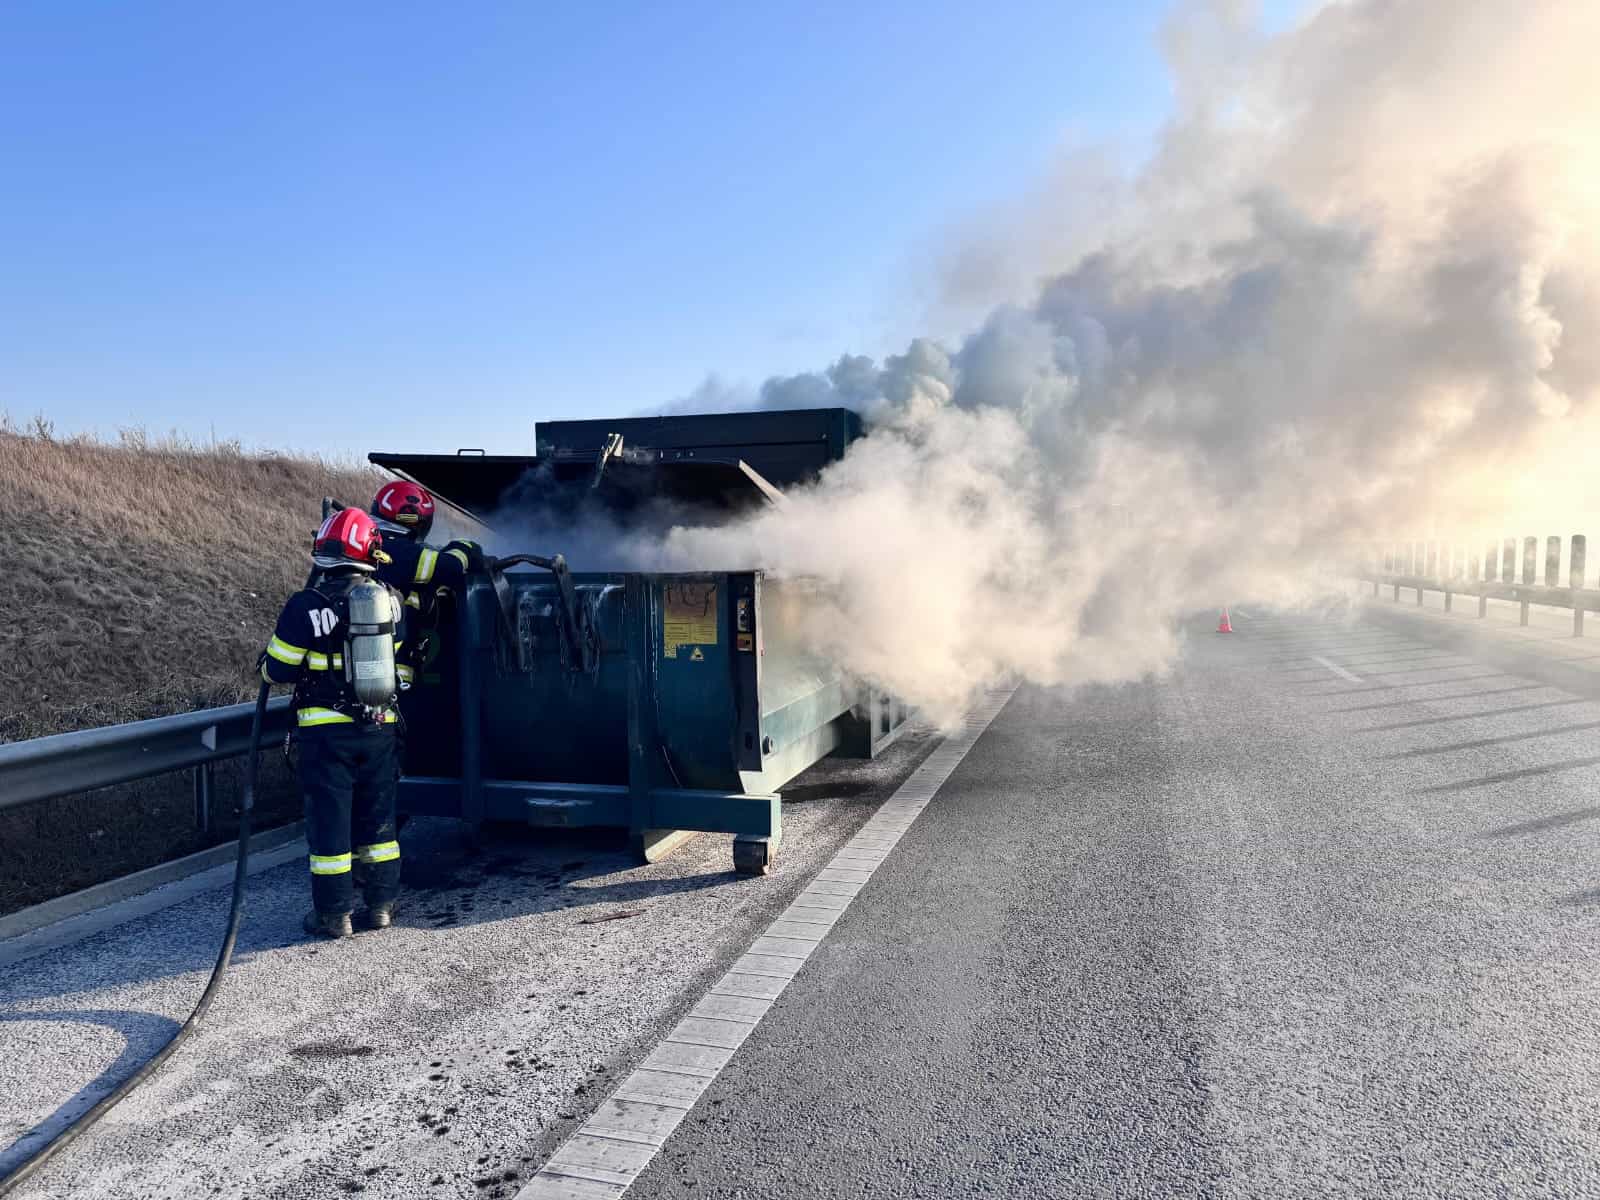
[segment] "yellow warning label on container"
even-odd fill
[[[679,646],[715,645],[719,641],[717,584],[709,582],[676,582],[665,584],[663,590],[663,653],[666,658],[677,658]],[[690,657],[696,661],[702,661],[705,656],[697,651]]]

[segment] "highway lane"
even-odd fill
[[[1425,641],[1414,629],[1272,617],[1251,607],[1230,638],[1194,626],[1184,658],[1168,678],[1127,687],[1018,692],[627,1195],[631,1197],[1274,1196],[1574,1196],[1600,1193],[1600,691],[1576,694]]]

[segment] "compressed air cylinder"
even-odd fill
[[[389,590],[372,580],[363,579],[355,584],[348,593],[349,617],[345,655],[346,675],[360,703],[375,708],[392,703],[397,691],[393,636],[399,615],[397,603]]]

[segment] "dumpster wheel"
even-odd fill
[[[733,858],[735,870],[743,875],[768,875],[773,868],[777,848],[773,839],[759,836],[736,836],[733,845]]]

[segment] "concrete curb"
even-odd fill
[[[233,877],[237,843],[224,844],[31,907],[0,918],[0,967],[71,943],[145,915],[171,907],[204,892],[228,884]],[[251,840],[250,876],[307,854],[303,821],[255,834]]]

